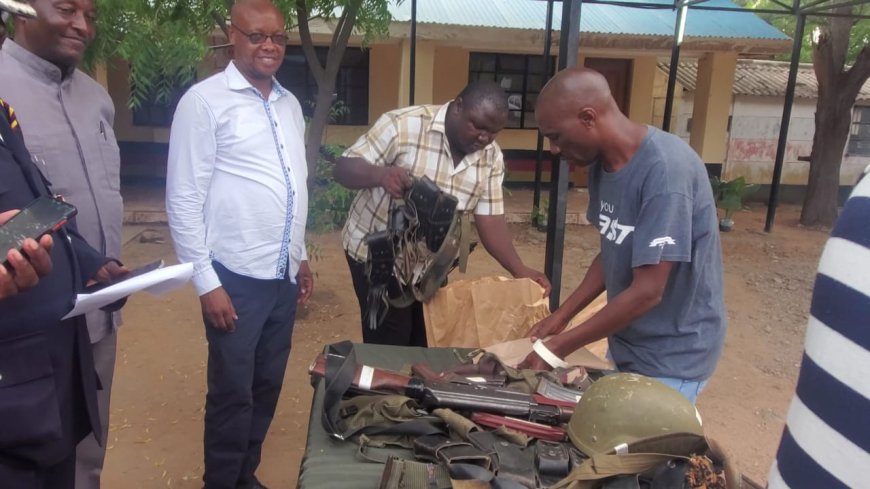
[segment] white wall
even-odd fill
[[[730,179],[743,175],[750,183],[769,184],[772,176],[784,99],[777,97],[741,96],[734,97],[731,110],[732,120],[728,136],[727,153],[722,178]],[[809,163],[797,158],[810,156],[815,125],[815,100],[797,99],[793,104],[782,177],[782,184],[807,185]],[[842,185],[853,185],[862,172],[870,163],[870,157],[844,155],[840,179]],[[687,122],[692,117],[693,93],[683,93],[677,117],[676,134],[688,142]]]

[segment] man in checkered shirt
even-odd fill
[[[502,185],[505,171],[502,152],[493,139],[504,128],[508,115],[507,95],[494,82],[478,81],[467,86],[454,100],[442,105],[425,105],[408,107],[385,113],[337,162],[334,172],[335,179],[345,187],[359,191],[353,202],[342,235],[343,244],[360,307],[364,342],[408,346],[427,346],[422,303],[416,302],[405,308],[390,307],[385,317],[375,330],[368,328],[365,320],[369,287],[365,266],[368,251],[365,238],[369,233],[386,230],[391,202],[402,197],[414,178],[428,177],[443,191],[458,199],[457,212],[472,212],[483,247],[515,278],[531,278],[541,285],[549,295],[550,284],[544,274],[525,265],[513,246],[512,238],[505,220]]]

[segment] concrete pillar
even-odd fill
[[[653,116],[655,83],[657,68],[657,58],[653,56],[634,57],[633,64],[629,103],[629,118],[636,122],[644,124],[653,124]]]
[[[728,118],[732,101],[732,93],[736,67],[737,54],[733,52],[716,52],[706,54],[698,60],[698,72],[693,111],[690,144],[706,163],[724,164],[726,154]]]
[[[422,41],[418,39],[416,46],[416,72],[415,105],[429,104],[433,103],[433,90],[435,46],[431,41]],[[401,45],[402,50],[400,75],[401,79],[398,94],[398,107],[405,107],[409,105],[410,69],[410,58],[411,44],[410,39],[403,39]]]
[[[386,43],[370,45],[369,86],[369,124],[373,123],[384,113],[402,106],[407,105],[407,93],[404,101],[400,101],[396,94],[400,92],[401,67],[402,47],[397,43]],[[407,83],[407,74],[404,79]]]

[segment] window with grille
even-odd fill
[[[331,124],[342,125],[368,125],[369,87],[369,51],[358,48],[347,47],[336,80]],[[306,117],[312,117],[317,96],[317,84],[310,70],[301,46],[287,46],[283,63],[276,76],[281,85],[293,93],[299,101]],[[315,47],[320,63],[325,64],[329,48],[323,47]]]
[[[537,123],[534,116],[534,108],[538,95],[549,77],[544,75],[544,58],[539,55],[527,55],[492,53],[470,53],[469,66],[469,81],[488,80],[498,83],[504,90],[508,96],[509,106],[509,117],[506,127],[511,128],[537,128]],[[550,63],[550,77],[554,73],[555,61],[554,56]]]
[[[162,80],[154,85],[169,85],[170,87],[168,96],[159,97],[157,88],[152,89],[148,95],[137,106],[132,109],[134,126],[163,127],[170,127],[172,122],[175,110],[181,97],[196,81],[194,79],[187,83],[169,82]]]
[[[853,108],[853,114],[852,123],[848,145],[847,153],[851,155],[860,156],[870,156],[870,107],[863,107],[857,106]]]

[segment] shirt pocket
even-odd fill
[[[119,148],[113,128],[107,121],[100,120],[99,125],[98,143],[100,148],[101,160],[104,167],[104,173],[107,187],[113,191],[120,191],[120,155]]]

